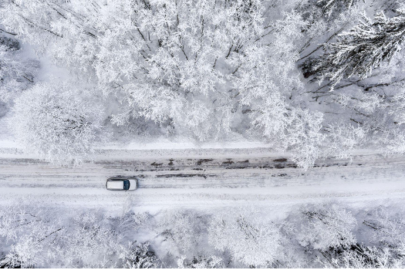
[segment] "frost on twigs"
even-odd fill
[[[215,256],[196,256],[192,258],[194,259],[188,260],[183,256],[182,257],[178,259],[177,264],[179,268],[194,268],[198,269],[221,268],[225,268],[222,258]]]
[[[172,243],[176,248],[180,254],[187,254],[191,250],[204,250],[204,237],[206,234],[208,224],[207,223],[207,216],[199,214],[193,211],[185,210],[180,210],[178,211],[167,211],[163,213],[161,218],[157,225],[157,231],[164,241]]]
[[[15,32],[23,44],[29,44],[38,54],[41,60],[48,59],[71,75],[93,86],[79,90],[74,86],[60,87],[59,82],[53,81],[27,89],[35,82],[33,68],[12,61],[16,56],[12,38],[0,40],[7,46],[0,54],[6,60],[1,63],[0,76],[5,78],[0,87],[0,100],[13,102],[23,90],[27,90],[17,103],[15,114],[17,135],[29,148],[51,160],[77,160],[90,151],[93,143],[106,134],[107,128],[101,129],[101,123],[105,117],[105,126],[112,130],[114,140],[135,140],[142,136],[148,141],[159,136],[191,139],[196,143],[245,139],[266,142],[276,151],[289,152],[299,167],[310,168],[318,158],[333,156],[347,157],[352,149],[374,146],[394,151],[404,150],[402,95],[392,98],[393,84],[402,80],[403,71],[393,72],[404,65],[399,53],[403,42],[405,29],[404,10],[394,10],[397,1],[369,1],[353,0],[268,1],[224,0],[120,0],[112,1],[52,0],[4,1],[0,18],[4,29]],[[359,10],[379,11],[372,21],[364,15],[357,26]],[[383,69],[383,62],[390,71],[389,79],[384,72],[377,75],[376,69]],[[106,117],[101,111],[99,97],[103,95]],[[45,103],[52,99],[55,104],[45,110]],[[315,86],[310,83],[321,79],[323,85]],[[377,77],[370,79],[372,70]],[[302,65],[303,79],[298,65]]]
[[[330,17],[333,12],[341,11],[343,9],[351,8],[353,5],[360,1],[361,0],[318,0],[317,3],[318,5],[322,7],[324,14],[326,14],[326,16]]]
[[[372,70],[379,67],[384,62],[389,62],[395,54],[402,49],[402,44],[405,38],[405,10],[397,10],[397,15],[391,18],[387,18],[383,12],[377,13],[373,21],[364,15],[362,21],[356,26],[349,31],[341,34],[336,42],[326,45],[326,52],[317,68],[321,71],[323,77],[332,81],[332,90],[335,85],[344,78],[348,78],[355,76],[361,78],[365,78],[371,74]]]
[[[39,67],[39,61],[32,59],[26,59],[20,50],[20,45],[18,41],[11,38],[5,37],[0,34],[0,103],[5,103],[8,107],[12,107],[12,104],[17,97],[24,91],[34,84],[35,80],[33,76],[37,75]],[[0,112],[0,117],[2,116]]]
[[[39,154],[47,159],[60,163],[64,163],[72,161],[77,162],[85,155],[91,152],[93,143],[99,139],[99,132],[101,131],[104,111],[101,103],[97,103],[97,96],[87,89],[82,89],[74,84],[62,83],[55,83],[51,84],[43,83],[38,83],[33,89],[22,94],[16,101],[12,123],[12,127],[17,137],[24,145],[28,151]]]
[[[141,243],[137,245],[134,243],[128,247],[122,249],[121,253],[123,258],[125,262],[125,268],[135,269],[144,268],[158,268],[162,265],[159,260],[151,249],[149,243],[145,242],[146,243]]]
[[[274,144],[279,146],[285,138],[283,129],[289,120],[285,116],[288,110],[296,110],[287,99],[302,86],[295,64],[298,56],[293,43],[302,36],[301,28],[305,25],[299,13],[284,8],[284,4],[255,0],[218,1],[212,0],[161,1],[123,0],[102,2],[73,0],[45,2],[38,0],[26,1],[16,1],[19,5],[7,4],[3,22],[7,27],[18,30],[23,40],[37,45],[37,51],[45,54],[58,64],[67,68],[73,73],[94,80],[99,91],[116,99],[119,105],[111,109],[110,119],[117,125],[129,125],[133,119],[148,123],[152,122],[173,134],[192,138],[199,142],[232,138],[237,131],[260,140],[269,133]],[[276,17],[266,16],[266,12],[277,13]],[[290,6],[296,1],[288,1]]]
[[[49,267],[64,268],[68,267],[77,268],[142,267],[151,267],[155,268],[160,265],[155,255],[147,243],[139,245],[132,244],[127,246],[128,241],[134,243],[139,224],[133,221],[132,231],[123,231],[121,226],[104,213],[93,209],[73,210],[59,206],[54,208],[43,206],[37,206],[41,203],[30,198],[26,201],[22,199],[10,206],[0,206],[0,229],[1,248],[0,255],[0,267]]]
[[[21,46],[18,40],[6,36],[0,35],[0,46],[4,47],[5,50],[10,51],[15,51],[20,49],[21,47]]]
[[[354,243],[348,246],[342,246],[330,248],[321,255],[320,261],[324,267],[345,268],[403,268],[405,262],[404,243],[404,234],[405,224],[403,221],[403,210],[402,206],[389,207],[381,206],[362,214],[361,225],[364,232],[368,232],[366,239],[369,244],[361,243]]]
[[[298,213],[296,212],[289,216],[288,222],[296,225],[292,225],[290,233],[294,234],[299,244],[305,247],[309,246],[322,251],[325,251],[332,247],[348,247],[351,245],[356,243],[355,237],[352,232],[356,225],[356,221],[350,213],[336,204],[311,205],[302,206]]]
[[[325,267],[330,268],[399,268],[403,267],[403,259],[391,250],[387,248],[382,248],[374,246],[365,246],[361,244],[352,245],[350,248],[343,248],[331,249],[327,252],[322,252],[322,259],[319,259],[320,263]]]
[[[20,259],[17,254],[13,253],[8,253],[4,258],[0,258],[0,268],[6,268],[4,269],[13,268],[21,268],[23,264],[26,269],[27,268],[29,268],[25,265],[24,265],[22,261]]]
[[[302,205],[291,211],[289,204],[281,219],[274,219],[275,215],[280,215],[279,209],[272,213],[271,208],[264,207],[265,212],[252,208],[216,208],[212,216],[195,210],[180,211],[171,217],[158,214],[151,216],[145,213],[139,216],[147,216],[151,219],[166,219],[161,222],[141,224],[135,218],[130,222],[133,226],[121,226],[119,216],[111,217],[111,213],[89,209],[82,210],[59,207],[48,207],[31,198],[27,201],[18,199],[13,205],[0,205],[0,237],[1,241],[0,267],[15,267],[98,268],[218,268],[232,267],[317,268],[323,267],[334,268],[385,268],[390,267],[403,268],[405,261],[405,250],[404,237],[405,233],[404,212],[401,205],[389,205],[364,209],[337,203],[309,204]],[[171,233],[166,233],[167,238],[162,239],[161,226]],[[201,222],[195,217],[203,217],[207,221]],[[188,249],[178,248],[185,243]]]
[[[209,243],[220,251],[228,250],[233,258],[247,266],[260,267],[264,267],[269,265],[275,260],[280,248],[280,233],[278,228],[272,223],[264,219],[264,214],[260,215],[256,209],[231,209],[222,215],[218,215],[214,216],[208,229],[209,233]]]

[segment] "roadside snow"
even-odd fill
[[[104,149],[137,150],[146,150],[169,149],[240,149],[263,148],[270,148],[270,144],[265,143],[257,141],[249,141],[245,140],[230,142],[210,142],[197,144],[194,142],[186,138],[178,138],[174,140],[169,140],[165,138],[161,138],[151,142],[132,142],[128,144],[110,143],[97,147],[97,149]]]

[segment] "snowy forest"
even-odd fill
[[[259,142],[267,145],[269,153],[286,153],[289,157],[273,160],[299,173],[298,185],[317,186],[303,175],[314,168],[318,160],[351,158],[353,151],[370,149],[386,156],[405,154],[405,43],[405,4],[403,0],[0,0],[0,135],[7,130],[26,153],[39,156],[44,163],[29,166],[48,166],[74,168],[89,160],[95,149],[108,143],[154,142],[163,139],[170,141],[191,141],[197,148],[205,144],[233,142]],[[83,184],[87,189],[82,193],[66,192],[69,204],[33,199],[20,181],[14,185],[23,190],[20,198],[0,204],[0,268],[66,267],[71,268],[339,268],[403,268],[405,264],[405,209],[396,197],[386,193],[377,199],[384,203],[363,202],[354,195],[346,201],[319,196],[318,202],[305,198],[298,203],[288,202],[262,207],[247,203],[244,207],[234,206],[231,195],[218,193],[230,206],[209,209],[188,207],[158,209],[159,205],[137,210],[129,198],[119,211],[120,215],[75,200],[93,188],[92,175],[78,176],[73,170],[64,186]],[[369,184],[367,177],[373,173],[394,187],[395,183],[385,171],[380,173],[376,168],[361,171],[363,164],[352,165],[361,181],[358,186]],[[121,195],[105,195],[97,190],[91,195],[98,200],[113,201]],[[13,165],[0,156],[0,168],[6,168],[4,174],[10,174]],[[0,170],[0,185],[6,186],[4,193],[14,192]],[[273,174],[275,185],[282,186],[285,174]],[[29,185],[41,191],[45,184],[30,180]],[[391,174],[404,178],[404,166]],[[142,198],[165,196],[146,192]],[[349,186],[352,179],[342,177],[341,183]],[[331,170],[338,180],[340,167]],[[99,187],[105,193],[105,178]],[[240,158],[245,165],[254,161]],[[214,160],[200,158],[200,163]],[[152,163],[155,169],[163,164]]]
[[[225,268],[324,268],[403,268],[405,251],[403,216],[405,209],[397,205],[389,205],[366,209],[356,209],[332,201],[321,204],[310,204],[296,207],[282,217],[274,219],[258,208],[244,207],[209,214],[203,211],[189,210],[169,210],[153,215],[147,212],[136,213],[124,207],[120,216],[112,217],[103,211],[60,208],[43,209],[23,201],[14,206],[2,207],[4,214],[0,220],[0,237],[7,245],[7,252],[0,264],[2,268],[62,267],[75,268]]]
[[[188,138],[196,143],[234,141],[242,139],[266,142],[276,150],[290,153],[299,167],[310,168],[316,159],[324,157],[347,157],[352,149],[368,148],[379,149],[386,153],[403,153],[405,149],[404,79],[402,43],[405,37],[405,9],[400,0],[120,0],[113,1],[99,0],[2,0],[1,5],[1,61],[0,116],[9,120],[15,138],[31,152],[55,162],[78,161],[92,151],[95,145],[108,141],[152,140],[156,138]]]

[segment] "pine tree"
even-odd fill
[[[318,0],[317,3],[318,5],[322,7],[324,14],[326,14],[326,16],[330,17],[333,12],[337,10],[341,10],[343,8],[350,8],[360,0]]]
[[[395,54],[401,50],[401,46],[405,38],[405,10],[397,10],[398,15],[392,18],[387,18],[383,12],[379,12],[372,21],[364,15],[362,21],[350,31],[340,35],[337,42],[326,45],[327,52],[322,58],[321,62],[317,68],[322,73],[322,77],[330,79],[333,82],[332,91],[335,85],[344,78],[349,78],[356,75],[360,78],[365,78],[371,74],[372,70],[379,67],[385,62],[389,62]]]

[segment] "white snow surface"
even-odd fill
[[[318,160],[314,167],[306,171],[295,166],[288,156],[278,155],[265,148],[235,149],[185,149],[101,150],[94,153],[91,160],[86,160],[78,167],[62,167],[50,164],[33,156],[30,157],[18,150],[4,147],[0,152],[0,205],[5,208],[22,202],[47,208],[59,209],[62,213],[67,209],[78,213],[102,211],[107,217],[119,217],[131,210],[135,213],[148,213],[152,215],[171,215],[182,210],[194,210],[198,213],[208,215],[253,209],[265,214],[264,220],[275,222],[285,219],[299,206],[311,203],[341,203],[354,211],[372,209],[379,206],[391,207],[402,204],[405,198],[405,158],[401,155],[386,156],[365,151],[353,156],[352,160],[344,159]],[[106,191],[106,179],[113,176],[138,177],[138,188],[134,191]],[[156,252],[162,259],[168,250],[173,251],[173,246],[165,240],[140,230],[136,232],[136,240],[141,241],[151,241]]]
[[[112,143],[97,147],[99,149],[113,149],[138,150],[151,149],[149,150],[172,149],[231,149],[240,148],[244,149],[259,148],[270,147],[270,145],[262,142],[256,141],[250,141],[244,140],[232,142],[209,142],[198,144],[186,138],[176,138],[176,140],[169,140],[164,138],[160,138],[155,141],[136,142],[132,142],[128,144],[124,144]]]
[[[211,211],[218,208],[253,206],[268,209],[276,217],[284,215],[293,205],[331,200],[343,201],[363,207],[370,203],[381,205],[393,200],[400,201],[405,198],[405,157],[398,155],[389,157],[376,154],[361,154],[354,156],[352,160],[341,160],[333,159],[318,161],[314,168],[305,171],[295,167],[289,159],[256,149],[247,150],[236,149],[170,150],[129,150],[125,152],[108,150],[94,154],[92,161],[85,161],[82,165],[72,168],[54,166],[38,159],[2,149],[0,153],[0,203],[4,205],[11,204],[22,197],[40,205],[65,206],[83,208],[102,208],[117,214],[129,200],[135,211],[148,211],[152,213],[165,209],[187,208]],[[124,176],[136,176],[139,180],[137,190],[132,192],[117,192],[105,190],[106,178],[119,175]],[[119,158],[120,153],[125,155]]]

